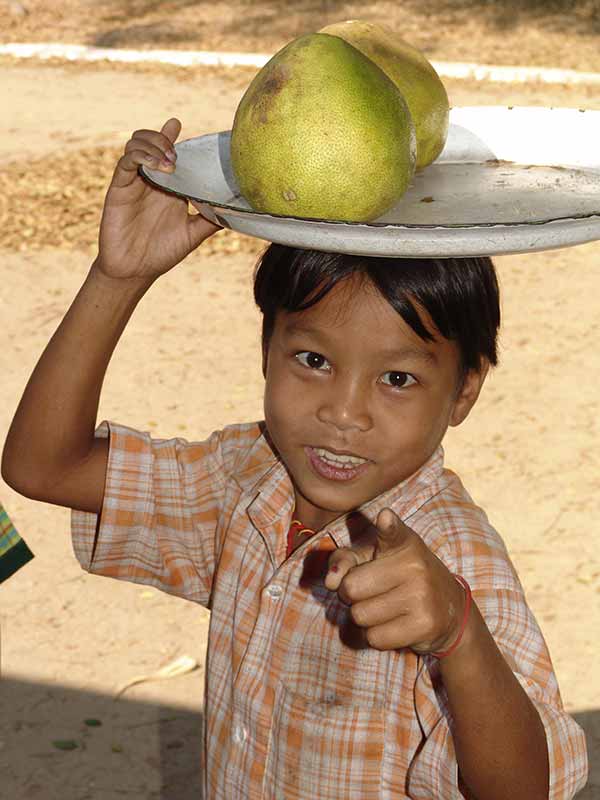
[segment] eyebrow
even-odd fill
[[[437,364],[438,360],[435,354],[428,350],[415,347],[402,347],[398,348],[392,348],[379,352],[383,360],[406,359],[416,359],[429,364]],[[291,323],[287,328],[286,333],[289,335],[302,335],[311,336],[318,340],[323,340],[322,330],[304,325],[295,323]]]
[[[397,359],[410,358],[417,359],[432,364],[437,364],[438,359],[434,353],[428,350],[423,350],[416,348],[399,348],[382,351],[381,355],[386,359],[390,359],[399,358]]]

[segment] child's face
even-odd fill
[[[310,528],[318,529],[403,481],[423,465],[440,443],[449,425],[457,425],[466,417],[477,397],[487,371],[470,372],[461,384],[459,380],[459,352],[455,344],[439,336],[434,342],[424,342],[370,283],[355,275],[335,286],[317,305],[298,313],[278,312],[266,359],[265,418],[269,433],[291,476],[296,493],[296,517]],[[431,321],[424,312],[420,317],[429,330],[436,333]]]

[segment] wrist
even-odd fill
[[[109,270],[107,270],[99,254],[92,263],[89,271],[87,280],[108,294],[114,293],[120,297],[127,297],[132,296],[140,299],[152,285],[156,277],[144,276],[132,276],[122,277],[111,275]]]
[[[438,660],[439,667],[442,675],[459,674],[466,679],[471,669],[479,669],[478,662],[478,655],[488,649],[493,640],[485,622],[474,600],[461,639],[456,648],[446,657]]]
[[[457,601],[451,604],[453,622],[442,642],[438,641],[430,651],[430,655],[439,660],[447,658],[459,648],[465,634],[471,616],[472,598],[471,589],[467,581],[460,575],[452,574],[455,584],[454,588],[457,593]]]

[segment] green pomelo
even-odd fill
[[[417,168],[425,167],[437,158],[443,149],[447,138],[449,119],[449,102],[445,88],[436,71],[423,53],[398,37],[390,28],[357,19],[325,26],[320,32],[340,37],[358,49],[378,65],[398,87],[406,100],[414,122],[417,139]]]
[[[415,169],[416,141],[414,126],[405,101],[396,86],[376,64],[341,38],[324,34],[310,34],[295,39],[272,57],[251,82],[236,111],[231,138],[231,163],[242,193],[255,210],[275,214],[333,220],[362,222],[375,219],[393,206],[407,189]]]

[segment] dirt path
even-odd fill
[[[149,590],[83,575],[71,554],[67,511],[25,500],[1,484],[0,495],[38,557],[1,589],[2,658],[4,678],[0,764],[7,799],[73,800],[197,800],[203,663],[208,615],[203,610]],[[599,243],[551,253],[496,259],[504,296],[502,360],[471,419],[448,438],[447,457],[505,538],[550,647],[566,705],[587,729],[593,770],[592,784],[581,797],[600,800],[600,683],[595,667],[600,616],[600,561],[594,537],[600,518],[600,440],[598,388],[600,381]],[[3,439],[28,374],[88,269],[103,186],[112,165],[111,155],[135,127],[157,125],[170,114],[182,117],[187,137],[229,127],[246,78],[241,74],[23,65],[0,63],[0,96],[6,126],[0,153],[10,179],[3,178],[6,230],[13,210],[29,215],[32,234],[17,241],[1,233],[5,340],[0,355],[3,389],[0,435]],[[257,318],[251,300],[251,269],[258,243],[222,232],[222,243],[206,255],[201,251],[154,287],[136,314],[111,365],[100,414],[159,434],[199,437],[228,422],[261,416],[261,386]],[[555,105],[599,108],[599,100],[588,90],[447,83],[453,104]],[[145,683],[130,689],[119,703],[112,699],[119,686],[135,675],[152,672],[183,653],[198,659],[199,670],[163,683]],[[82,213],[91,209],[80,230],[81,239],[51,248],[53,230],[60,229],[64,214]],[[52,745],[53,740],[73,740],[78,748],[67,752]],[[46,180],[55,188],[45,195],[28,190]],[[93,171],[95,184],[88,189],[83,179]],[[84,724],[90,718],[102,721],[101,727]]]
[[[554,0],[548,3],[537,0],[434,0],[403,0],[402,4],[394,0],[296,0],[292,3],[274,0],[80,0],[17,0],[30,13],[22,14],[4,14],[2,38],[6,42],[65,42],[117,48],[214,50],[273,53],[293,38],[341,20],[359,18],[387,24],[401,36],[423,50],[430,59],[484,63],[550,66],[600,72],[600,52],[596,41],[600,26],[600,8],[598,0]],[[1,5],[14,5],[16,0],[0,0]]]

